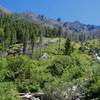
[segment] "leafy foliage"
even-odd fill
[[[16,87],[12,84],[14,83],[9,82],[11,83],[7,82],[3,83],[5,82],[1,83],[0,84],[0,99],[3,100],[19,100],[19,96],[18,98]]]
[[[100,92],[99,94],[100,88],[100,62],[98,59],[97,61],[96,52],[99,57],[100,53],[100,40],[94,40],[82,42],[86,39],[85,38],[86,34],[83,33],[79,36],[81,43],[72,41],[68,38],[66,39],[62,38],[63,32],[63,28],[58,26],[53,29],[49,27],[44,27],[41,25],[34,23],[28,21],[12,14],[3,14],[0,18],[0,100],[19,100],[19,99],[16,94],[16,92],[41,92],[41,91],[45,93],[47,98],[46,100],[64,100],[65,95],[67,91],[67,93],[69,100],[73,96],[77,96],[77,94],[84,95],[86,99],[86,100],[94,98],[100,98]],[[42,54],[47,54],[49,57],[45,59],[41,59]],[[48,42],[50,39],[52,42],[52,39],[55,39],[52,43]],[[77,91],[73,90],[73,87],[77,87]],[[45,43],[43,40],[44,35],[45,37]],[[56,39],[54,37],[58,37]]]

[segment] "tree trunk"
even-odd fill
[[[33,59],[34,49],[35,44],[33,43],[32,42],[32,46],[31,50],[32,48],[31,53],[31,59]]]
[[[23,54],[26,54],[27,42],[25,40],[23,43]]]
[[[60,44],[61,40],[59,36],[58,45],[58,54],[60,54]]]

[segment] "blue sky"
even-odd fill
[[[100,0],[0,0],[0,5],[1,5],[14,12],[21,12],[30,11],[36,14],[43,14],[47,16],[55,19],[59,17],[63,20],[66,21],[75,21],[77,20],[83,23],[90,24],[100,25]]]

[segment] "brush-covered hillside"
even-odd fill
[[[46,27],[44,23],[38,23],[35,21],[29,21],[27,16],[23,17],[22,16],[22,15],[10,13],[6,12],[8,11],[0,10],[0,65],[0,100],[20,100],[21,98],[22,97],[18,94],[21,93],[43,93],[43,98],[41,99],[40,97],[40,100],[71,100],[75,97],[78,96],[83,100],[100,99],[100,41],[96,35],[95,36],[90,38],[86,38],[87,34],[91,37],[92,32],[88,33],[87,30],[84,34],[83,30],[77,32],[73,32],[74,35],[71,35],[71,37],[67,34],[65,30],[62,26],[62,24],[57,24],[57,27],[51,28],[50,26]],[[90,31],[98,30],[98,37],[99,35],[99,26],[92,26],[97,28]],[[79,39],[76,38],[76,33],[79,34]],[[78,30],[80,29],[78,25],[77,25],[76,29]],[[37,18],[36,20],[40,22]],[[58,22],[56,23],[60,23],[62,22]],[[56,21],[51,20],[54,22]],[[73,27],[70,26],[72,29]]]

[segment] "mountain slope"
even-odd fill
[[[55,28],[59,28],[57,27],[61,26],[63,31],[63,36],[65,37],[67,36],[75,40],[84,40],[84,38],[86,39],[90,39],[99,38],[100,36],[100,26],[93,25],[89,25],[88,23],[88,25],[78,22],[80,21],[70,22],[66,22],[62,21],[59,17],[57,20],[49,18],[43,15],[36,15],[30,12],[18,14],[19,13],[12,13],[8,10],[5,8],[1,6],[0,7],[0,12],[6,14],[10,14],[14,17],[13,18],[17,19],[15,18],[20,19],[24,19],[32,23],[36,23],[42,25],[46,27],[48,27],[52,29]]]
[[[0,13],[12,14],[11,13],[11,11],[1,5],[0,6]]]

